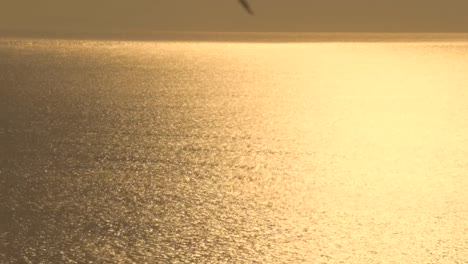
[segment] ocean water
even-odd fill
[[[140,41],[93,41],[2,38],[0,42],[1,161],[0,178],[0,263],[466,263],[468,259],[468,41],[435,41],[272,43],[259,43]]]

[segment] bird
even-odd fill
[[[244,8],[250,15],[254,15],[254,13],[249,4],[247,1],[248,0],[239,0],[240,3]]]

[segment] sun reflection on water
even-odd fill
[[[461,263],[467,256],[467,158],[468,134],[467,43],[306,43],[284,44],[244,43],[61,41],[34,40],[13,45],[0,41],[1,63],[8,113],[7,120],[11,150],[8,166],[8,191],[0,194],[9,244],[0,244],[0,263],[4,255],[15,261],[19,254],[37,262],[114,262],[315,263]]]

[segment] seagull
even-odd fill
[[[240,3],[250,15],[254,15],[254,13],[249,4],[247,1],[248,0],[239,0]]]

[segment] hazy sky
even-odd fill
[[[353,31],[394,31],[451,32],[461,31],[468,32],[468,0],[249,0],[256,13],[253,17],[245,13],[236,0],[0,0],[0,29],[63,29],[73,31],[82,30],[182,30],[219,31],[336,31],[340,32]]]

